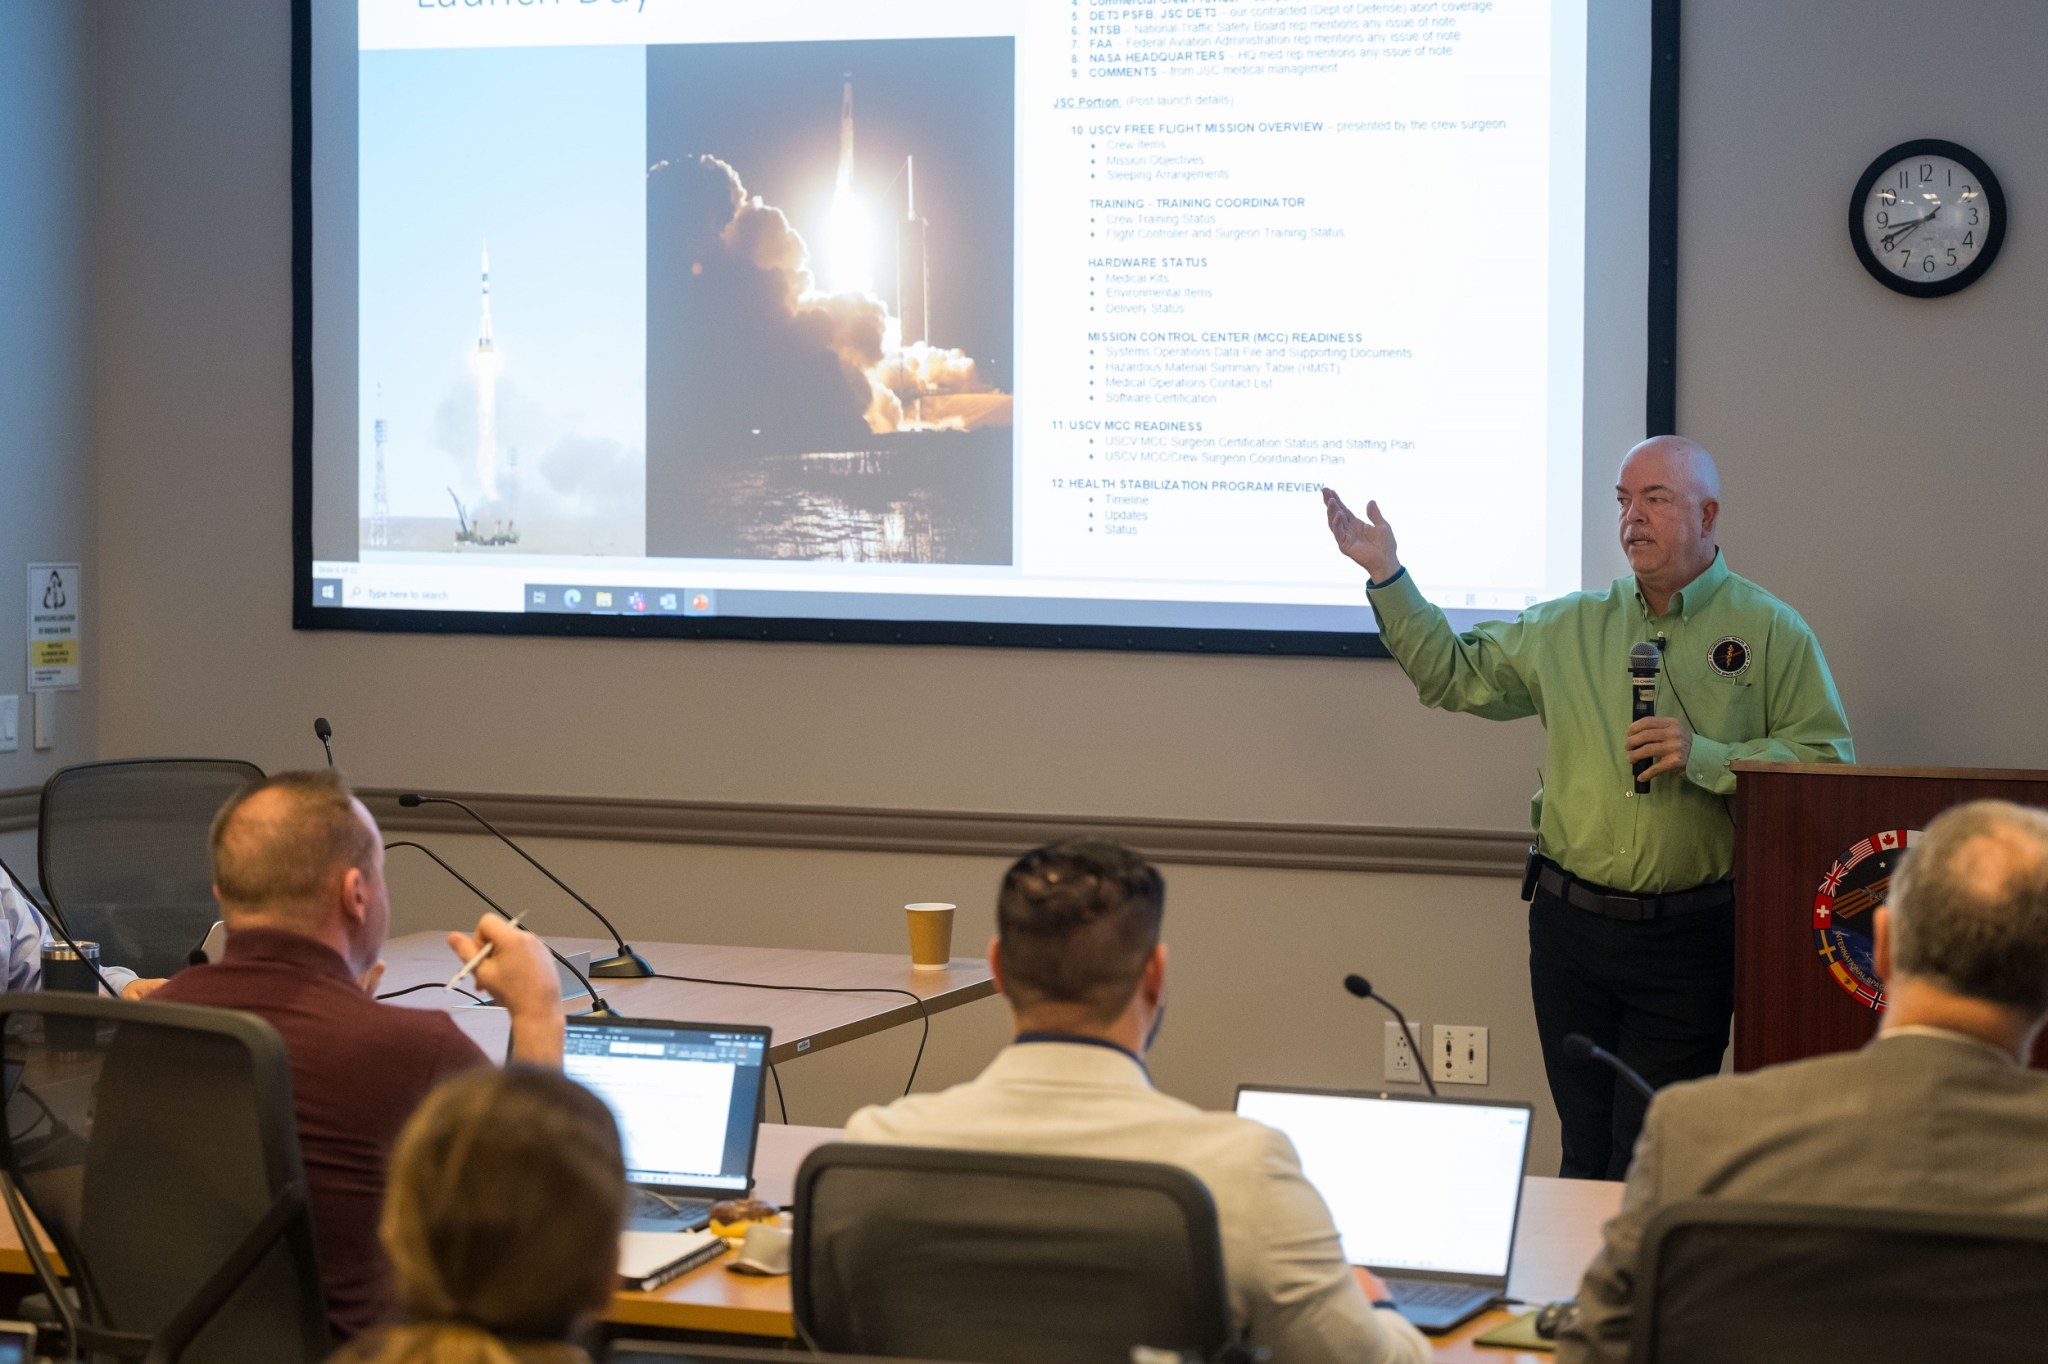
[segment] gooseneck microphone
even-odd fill
[[[1411,1052],[1415,1055],[1422,1078],[1431,1096],[1436,1098],[1437,1090],[1425,1059],[1425,1054],[1419,1039],[1400,1010],[1390,1000],[1374,991],[1369,981],[1361,975],[1355,973],[1345,976],[1344,988],[1358,998],[1376,1001],[1393,1015],[1410,1044]]]
[[[1661,663],[1661,652],[1654,642],[1645,641],[1634,644],[1630,651],[1629,669],[1632,693],[1632,722],[1654,716],[1658,674]],[[1635,794],[1647,794],[1651,788],[1644,775],[1654,760],[1645,756],[1632,763]]]
[[[326,717],[316,717],[314,724],[314,732],[318,740],[322,743],[326,753],[327,766],[331,769],[335,766],[331,745],[332,727]]]
[[[410,840],[395,840],[384,844],[386,852],[400,848],[411,848],[423,853],[502,918],[514,922],[515,917],[473,882],[426,845]],[[582,985],[591,1002],[591,1015],[616,1016],[615,1012],[597,991],[587,976],[557,950],[543,942],[550,955]]]
[[[1615,1071],[1624,1081],[1641,1094],[1646,1101],[1654,1099],[1656,1091],[1639,1073],[1612,1053],[1596,1044],[1584,1034],[1574,1033],[1564,1037],[1563,1046],[1566,1055],[1575,1059],[1591,1059],[1606,1065]]]
[[[462,811],[542,874],[589,912],[611,935],[618,949],[617,954],[591,962],[588,975],[597,978],[646,978],[654,974],[650,965],[629,946],[606,916],[478,812],[460,800],[406,793],[398,797],[399,806],[410,809],[429,804],[450,805]]]

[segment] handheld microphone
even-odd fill
[[[334,760],[331,746],[332,728],[328,720],[324,717],[316,717],[314,724],[314,732],[318,740],[322,743],[326,753],[327,764],[330,769],[334,767]]]
[[[1574,1033],[1564,1037],[1563,1046],[1566,1055],[1575,1059],[1588,1059],[1595,1060],[1610,1067],[1628,1084],[1642,1095],[1646,1102],[1654,1098],[1656,1092],[1639,1073],[1612,1053],[1596,1044],[1584,1034]]]
[[[1631,722],[1654,716],[1658,674],[1661,662],[1661,653],[1656,643],[1645,641],[1634,644],[1630,651],[1629,669],[1633,701]],[[1646,757],[1637,760],[1632,764],[1635,794],[1647,794],[1651,784],[1643,776],[1654,760]]]
[[[588,911],[613,938],[618,950],[615,955],[592,962],[587,975],[598,978],[645,978],[654,975],[651,966],[628,945],[609,919],[482,815],[463,802],[452,798],[424,796],[417,793],[405,793],[398,797],[399,806],[410,809],[429,804],[453,805],[498,839]]]
[[[1400,1010],[1389,1000],[1375,991],[1369,981],[1361,975],[1355,973],[1345,976],[1344,986],[1348,992],[1359,998],[1375,1001],[1392,1013],[1410,1044],[1411,1051],[1416,1057],[1422,1078],[1430,1095],[1436,1098],[1437,1090],[1425,1059],[1420,1040]]]
[[[402,848],[413,848],[423,853],[480,899],[493,911],[506,920],[516,922],[516,918],[464,875],[424,844],[409,840],[395,840],[384,845],[386,851]],[[551,956],[581,984],[591,1001],[590,1015],[617,1016],[583,972],[578,970],[570,961],[552,947],[543,942]]]

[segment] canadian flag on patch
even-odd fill
[[[1881,849],[1894,849],[1900,846],[1900,834],[1896,831],[1888,831],[1878,835],[1876,839],[1877,847]]]

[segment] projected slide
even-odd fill
[[[314,0],[311,37],[312,437],[300,460],[312,624],[397,612],[594,618],[785,623],[814,638],[833,623],[890,622],[903,637],[1042,642],[1045,630],[1208,633],[1351,637],[1371,628],[1358,571],[1329,546],[1318,489],[1382,502],[1425,591],[1447,608],[1494,615],[1579,586],[1581,471],[1586,435],[1586,0],[1219,0],[1211,5],[1012,0]]]

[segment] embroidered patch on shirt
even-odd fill
[[[1751,661],[1751,651],[1746,642],[1738,637],[1728,636],[1717,641],[1709,651],[1709,662],[1716,672],[1725,677],[1736,677],[1746,671]]]

